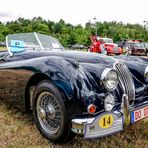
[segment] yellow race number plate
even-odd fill
[[[110,114],[105,114],[107,115],[102,116],[99,121],[99,126],[102,128],[109,128],[113,125],[114,121],[114,117]]]
[[[92,122],[92,123],[85,124],[84,134],[84,138],[88,139],[89,138],[95,138],[103,136],[112,134],[113,133],[118,132],[123,130],[123,116],[121,114],[117,114],[110,112],[106,113],[103,113],[96,117]]]

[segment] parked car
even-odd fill
[[[1,47],[5,47],[6,45],[6,43],[1,41],[0,40],[0,45]]]
[[[94,52],[110,55],[112,54],[119,55],[123,53],[122,50],[122,48],[120,47],[118,47],[118,45],[112,42],[114,41],[110,38],[108,38],[104,37],[106,38],[101,37],[91,36],[90,37],[92,44],[89,49],[90,52]]]
[[[119,41],[118,46],[122,48],[124,53],[126,53],[130,55],[147,55],[147,51],[144,44],[139,40],[124,40],[120,42]]]
[[[96,138],[112,134],[123,130],[125,125],[136,122],[148,116],[148,63],[147,59],[128,56],[119,56],[115,58],[100,54],[85,52],[65,50],[58,40],[50,36],[44,35],[37,33],[27,33],[21,34],[8,35],[6,38],[8,51],[0,52],[0,98],[9,103],[24,111],[32,111],[36,125],[42,135],[51,141],[56,142],[65,142],[76,134],[84,135],[84,139]],[[35,44],[34,48],[31,47]]]
[[[127,43],[126,43],[123,48],[126,50],[127,50],[128,54],[133,55],[147,55],[146,49],[143,45],[142,43],[134,42],[129,43],[131,42]]]
[[[72,49],[86,49],[87,47],[81,44],[75,44],[70,47]]]

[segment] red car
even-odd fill
[[[91,38],[92,44],[90,47],[89,51],[91,52],[95,52],[107,54],[109,55],[110,54],[115,54],[117,55],[122,54],[122,48],[120,47],[118,47],[118,45],[113,43],[113,40],[110,38],[105,38],[93,36],[89,37]]]

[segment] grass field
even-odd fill
[[[96,147],[105,148],[116,148],[120,147],[125,148],[147,148],[148,146],[148,120],[146,119],[142,121],[138,122],[133,125],[126,127],[124,131],[120,133],[110,136],[103,138],[92,140],[83,140],[83,138],[79,136],[78,135],[75,139],[68,143],[63,145],[59,145],[51,143],[42,137],[36,128],[31,114],[26,114],[5,103],[1,101],[0,102],[0,148],[24,148],[28,147],[33,148],[31,147],[40,148],[50,148],[48,147],[56,148],[60,148],[65,147],[70,148],[72,147],[77,148],[82,147],[87,148],[98,148]]]

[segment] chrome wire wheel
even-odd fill
[[[52,135],[57,133],[59,130],[61,126],[62,118],[60,107],[55,98],[50,92],[46,91],[45,91],[41,93],[40,93],[37,99],[36,106],[36,111],[38,120],[41,126],[48,134],[52,134]]]

